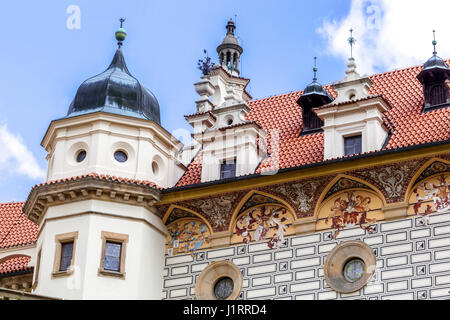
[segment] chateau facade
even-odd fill
[[[0,203],[0,289],[0,295],[24,290],[33,296],[66,299],[377,299],[448,299],[450,295],[450,78],[449,60],[439,58],[436,51],[423,65],[367,76],[358,74],[355,58],[350,57],[342,80],[323,86],[318,82],[316,66],[313,80],[304,90],[256,100],[245,90],[250,80],[240,76],[240,58],[244,51],[235,36],[235,23],[231,19],[226,26],[226,36],[217,49],[217,65],[207,59],[198,63],[203,75],[194,86],[199,96],[192,114],[184,117],[193,128],[191,145],[184,146],[162,126],[158,99],[132,75],[126,66],[122,48],[127,32],[121,27],[116,33],[118,48],[108,69],[80,84],[66,116],[51,122],[41,143],[47,152],[47,181],[33,187],[24,203]]]

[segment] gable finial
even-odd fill
[[[436,49],[437,42],[435,38],[435,30],[433,30],[433,39],[432,44],[434,48],[433,55],[436,55],[437,54]]]
[[[119,48],[122,46],[123,42],[125,39],[127,34],[124,28],[123,27],[123,22],[125,22],[125,19],[123,18],[121,18],[119,19],[120,23],[120,27],[115,33],[116,40],[118,40],[118,44]]]
[[[316,74],[318,70],[317,66],[316,68],[317,57],[314,57],[314,65],[313,69],[314,75],[313,81],[317,81],[317,77]]]
[[[348,38],[348,42],[350,45],[351,53],[350,58],[353,59],[353,45],[355,44],[356,40],[353,36],[353,32],[354,30],[352,28],[348,31],[350,31],[350,37]]]

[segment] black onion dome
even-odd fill
[[[423,70],[432,69],[436,68],[449,69],[444,60],[436,55],[437,54],[433,54],[433,55],[430,59],[426,61],[423,67]]]
[[[322,95],[328,97],[330,97],[327,91],[315,80],[307,86],[304,90],[303,95],[308,95],[313,94]]]
[[[119,46],[109,67],[102,73],[84,81],[78,89],[75,97],[70,106],[67,117],[100,111],[117,114],[130,116],[154,121],[160,124],[160,109],[159,104],[155,96],[147,89],[141,85],[137,79],[132,76],[127,68],[120,46]]]

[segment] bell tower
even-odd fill
[[[239,44],[234,32],[236,28],[235,22],[230,18],[226,26],[227,33],[222,43],[217,48],[217,52],[219,56],[219,64],[232,75],[239,76],[240,72],[239,70],[240,66],[240,57],[243,51],[243,48]]]

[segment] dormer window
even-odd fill
[[[220,171],[220,178],[223,179],[229,178],[236,177],[236,159],[230,161],[229,160],[221,164]]]
[[[434,47],[433,56],[425,62],[422,71],[418,74],[417,78],[421,83],[423,87],[424,101],[424,105],[423,112],[427,112],[436,109],[448,107],[450,105],[448,81],[450,80],[450,69],[442,58],[437,56],[436,47],[437,41],[434,39],[432,43]]]
[[[431,105],[438,105],[443,104],[447,102],[447,94],[448,90],[446,85],[445,83],[443,84],[438,84],[431,88],[430,93],[430,101]]]
[[[362,135],[356,135],[358,136],[345,137],[344,140],[344,154],[345,156],[354,154],[358,154],[362,152]]]

